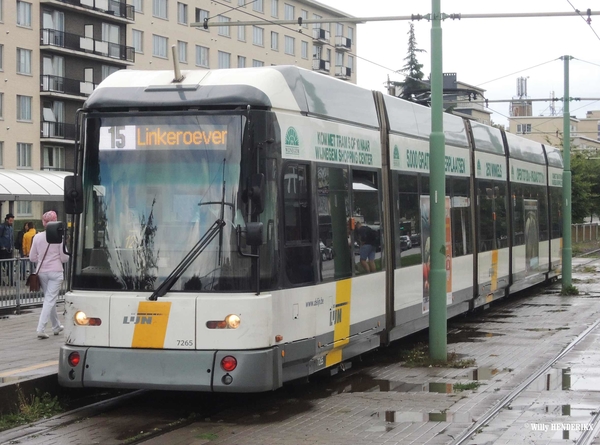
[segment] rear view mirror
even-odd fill
[[[83,211],[83,190],[81,176],[67,176],[64,180],[64,203],[66,214],[81,214]]]
[[[263,244],[263,222],[249,222],[246,226],[246,244],[251,246],[255,246],[257,247]]]
[[[264,185],[265,179],[264,174],[256,174],[252,176],[249,182],[248,191],[248,196],[252,205],[252,214],[255,215],[263,213],[264,207],[265,194]]]

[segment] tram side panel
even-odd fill
[[[563,172],[560,168],[548,167],[548,182],[549,190],[550,212],[550,265],[549,278],[556,277],[562,273],[562,182],[562,176]]]

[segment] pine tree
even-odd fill
[[[427,51],[417,48],[417,44],[414,29],[413,23],[410,23],[408,45],[408,55],[403,59],[407,62],[399,72],[404,73],[406,77],[404,82],[399,82],[395,83],[402,88],[402,93],[398,96],[404,99],[416,101],[415,94],[429,89],[428,85],[424,82],[422,82],[424,75],[422,71],[423,65],[418,62],[417,57],[417,53],[422,53]]]

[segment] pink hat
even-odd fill
[[[48,211],[42,215],[42,222],[44,227],[46,227],[49,221],[50,222],[57,221],[57,214],[53,211]]]

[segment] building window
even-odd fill
[[[244,42],[246,41],[246,29],[245,25],[240,25],[242,26],[238,26],[237,29],[238,40]]]
[[[237,59],[238,64],[238,68],[245,68],[246,66],[246,57],[242,56],[238,56]]]
[[[17,167],[26,168],[31,166],[31,161],[32,143],[17,143]]]
[[[0,71],[3,71],[3,46],[4,45],[0,44]],[[1,1],[3,0],[0,0]]]
[[[308,28],[308,24],[303,21],[308,20],[308,11],[304,10],[301,10],[301,16],[303,20],[302,28]]]
[[[313,29],[320,29],[322,24],[320,23],[314,23],[313,25]],[[322,19],[322,16],[315,14],[313,14],[313,19],[318,20]]]
[[[531,124],[517,124],[517,134],[530,134],[531,132]]]
[[[167,58],[167,52],[168,40],[166,37],[155,35],[153,35],[153,56],[163,58]]]
[[[256,26],[253,26],[253,44],[259,46],[264,46],[264,29]]]
[[[353,71],[354,63],[354,56],[348,55],[347,62],[347,67],[351,69],[351,71]]]
[[[196,48],[196,63],[195,63],[197,66],[209,68],[209,48],[197,45]]]
[[[219,26],[218,29],[218,34],[222,36],[230,37],[230,26]],[[231,19],[227,17],[223,16],[218,16],[218,22],[224,23],[228,23]]]
[[[238,0],[238,6],[241,6],[245,7],[246,5],[246,0]]]
[[[136,13],[143,13],[143,0],[132,0],[132,4]]]
[[[336,61],[335,59],[336,65],[337,66],[343,66],[343,53],[341,52],[337,52],[335,53]]]
[[[347,27],[347,34],[348,38],[351,42],[351,44],[354,40],[354,29],[350,27]]]
[[[3,161],[3,154],[4,142],[2,141],[0,141],[0,167],[2,167],[4,166]]]
[[[4,93],[0,92],[0,119],[3,119],[3,101]]]
[[[143,53],[143,31],[136,30],[132,30],[132,44],[135,52],[138,53]]]
[[[182,41],[178,41],[178,48],[179,62],[188,64],[186,63],[188,62],[187,51],[188,46],[187,42]]]
[[[271,3],[271,16],[276,18],[280,17],[278,16],[279,0],[272,0]]]
[[[252,66],[255,67],[263,67],[264,65],[264,63],[265,62],[254,59],[253,58],[253,62]]]
[[[119,70],[119,68],[114,66],[104,65],[102,65],[101,70],[101,80],[103,80],[113,73]]]
[[[0,23],[3,22],[3,0],[0,0]]]
[[[178,2],[177,5],[177,11],[178,23],[180,24],[187,25],[188,23],[188,5],[180,2]]]
[[[17,215],[20,216],[32,216],[32,202],[30,201],[17,201]]]
[[[218,52],[218,68],[223,69],[231,68],[230,67],[230,53],[219,51]]]
[[[284,19],[287,20],[294,20],[295,18],[295,9],[293,5],[285,4],[284,7]]]
[[[308,51],[309,45],[308,47],[308,42],[304,41],[301,41],[301,57],[305,59],[308,59]]]
[[[31,61],[32,51],[27,49],[17,48],[17,74],[24,74],[31,75]]]
[[[279,50],[278,45],[278,33],[276,32],[271,32],[271,49],[275,51],[277,51]]]
[[[65,151],[64,147],[45,147],[44,149],[43,170],[59,170],[61,171],[65,169]]]
[[[32,101],[32,97],[28,96],[17,95],[17,120],[24,121],[32,121],[31,113]]]
[[[198,8],[197,7],[195,12],[196,12],[195,16],[196,20],[194,21],[198,22],[203,23],[205,19],[209,19],[209,11]],[[200,29],[206,31],[207,33],[210,29],[204,29],[204,27],[199,27],[195,29]]]
[[[17,25],[27,27],[31,27],[31,19],[32,13],[31,4],[20,0],[17,0]]]
[[[164,19],[167,19],[168,17],[167,13],[168,9],[167,4],[167,0],[153,0],[153,16]]]
[[[254,11],[263,13],[264,11],[264,0],[255,0],[253,3],[253,9]]]
[[[343,36],[343,24],[340,23],[336,23],[336,36]]]
[[[289,36],[285,36],[285,53],[289,55],[294,55],[295,53],[295,38]]]

